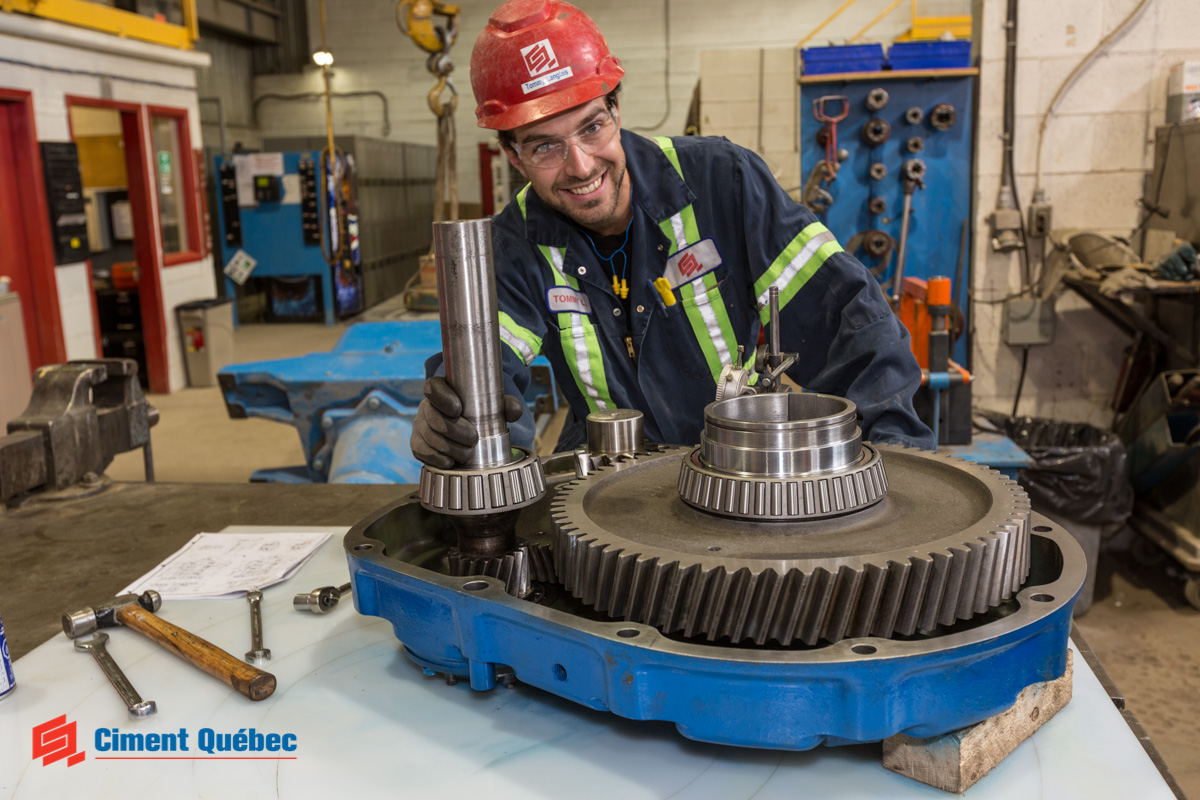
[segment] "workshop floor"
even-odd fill
[[[1102,663],[1127,699],[1127,707],[1138,717],[1186,794],[1200,799],[1200,614],[1183,601],[1181,582],[1162,564],[1147,566],[1136,564],[1127,550],[1102,556],[1094,606],[1078,624]],[[301,447],[295,430],[287,426],[262,420],[229,420],[217,387],[184,390],[168,396],[152,396],[151,401],[161,412],[161,421],[153,432],[157,478],[165,482],[244,482],[255,469],[293,465],[301,462]],[[345,326],[295,325],[246,325],[235,332],[235,352],[239,362],[291,357],[331,348]],[[114,479],[136,481],[142,478],[141,455],[135,452],[118,457],[107,473]]]

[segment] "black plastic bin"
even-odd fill
[[[1125,446],[1116,434],[1087,424],[1032,417],[1011,417],[987,414],[985,418],[1026,452],[1035,463],[1018,471],[1018,481],[1030,496],[1033,509],[1068,530],[1083,548],[1087,559],[1087,575],[1073,615],[1081,616],[1090,610],[1101,541],[1115,534],[1123,528],[1132,511],[1133,493],[1127,470]]]

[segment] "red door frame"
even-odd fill
[[[42,162],[37,137],[32,92],[0,87],[0,104],[4,105],[6,119],[0,118],[0,124],[7,123],[12,144],[17,184],[28,188],[22,195],[23,202],[16,203],[21,218],[19,223],[24,234],[28,289],[20,297],[31,366],[65,362],[67,358],[60,311],[48,207],[44,183]]]
[[[163,265],[153,178],[148,156],[150,136],[147,109],[139,104],[105,99],[67,95],[65,99],[68,108],[73,105],[112,109],[120,111],[129,198],[134,229],[134,250],[140,273],[139,298],[150,392],[167,394],[170,389],[165,315],[161,272]]]
[[[179,252],[163,254],[163,265],[167,267],[185,263],[193,263],[202,259],[204,255],[201,237],[201,231],[195,162],[192,152],[188,109],[147,104],[146,108],[151,118],[157,116],[175,118],[179,135],[180,163],[177,167],[181,181],[181,223],[185,226],[188,236],[188,249]]]

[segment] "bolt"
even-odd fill
[[[368,399],[367,406],[369,410],[375,410],[379,408],[380,404],[380,400],[376,397],[372,397]]]
[[[318,457],[313,460],[313,468],[318,471],[323,470],[325,465],[323,458]]]
[[[332,428],[334,424],[333,418],[328,417],[322,418],[321,426],[323,429],[328,430]]]

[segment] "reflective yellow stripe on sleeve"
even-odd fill
[[[779,309],[783,309],[786,305],[807,282],[821,265],[833,254],[843,251],[833,234],[821,223],[814,222],[803,229],[785,248],[766,271],[755,283],[754,290],[762,324],[766,325],[769,319],[769,291],[772,286],[779,288]]]

